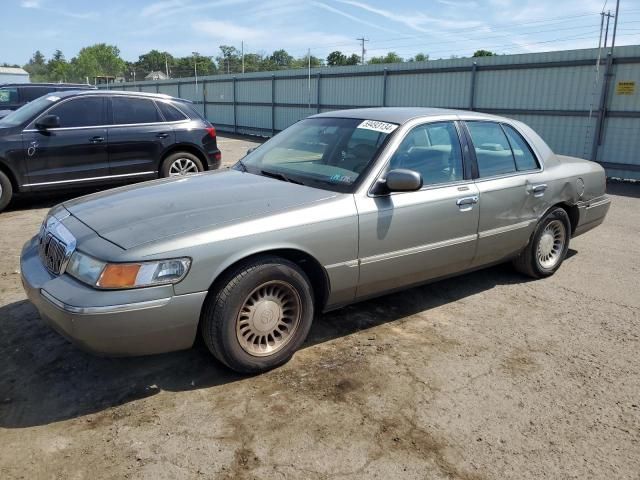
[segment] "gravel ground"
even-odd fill
[[[369,478],[498,479],[513,478],[640,479],[640,185],[610,184],[613,205],[603,226],[571,242],[570,256],[555,277],[531,282],[504,265],[361,303],[317,318],[307,343],[289,364],[265,375],[240,377],[218,364],[200,344],[186,352],[131,359],[103,359],[80,352],[39,321],[35,308],[26,302],[19,281],[18,256],[22,244],[35,233],[48,207],[69,197],[22,199],[0,217],[0,478],[168,478]],[[238,138],[219,138],[226,163],[238,158],[253,142]]]

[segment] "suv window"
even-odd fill
[[[492,122],[474,121],[466,122],[474,146],[480,177],[487,177],[497,175],[512,173],[516,171],[516,167],[513,153],[508,140],[500,124]]]
[[[18,104],[19,100],[18,99],[18,89],[15,87],[4,87],[0,89],[0,108],[3,106]]]
[[[514,128],[509,125],[503,124],[503,128],[506,134],[512,149],[516,165],[518,171],[534,170],[540,168],[531,149],[528,144],[524,139]]]
[[[112,97],[113,119],[114,124],[129,124],[154,123],[163,121],[153,101],[149,99],[116,96]]]
[[[157,101],[156,104],[159,108],[167,122],[171,122],[185,120],[187,117],[181,112],[167,102]]]
[[[55,90],[55,88],[49,87],[25,87],[20,89],[21,91],[21,102],[30,102],[42,96]]]
[[[56,115],[60,118],[60,128],[100,126],[105,124],[104,117],[104,104],[103,97],[99,96],[91,96],[93,97],[76,98],[63,102],[51,109],[47,114]]]
[[[395,169],[402,168],[417,171],[422,175],[424,185],[431,185],[463,180],[463,164],[462,153],[457,130],[453,122],[438,122],[421,125],[411,130],[403,140],[391,159],[389,169]]]

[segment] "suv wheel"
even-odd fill
[[[10,203],[13,195],[13,188],[10,180],[7,175],[0,171],[0,212]]]
[[[161,176],[164,177],[189,175],[204,171],[202,163],[195,155],[187,152],[177,152],[168,156],[163,163],[161,171]]]
[[[243,373],[252,373],[265,371],[283,364],[289,360],[305,339],[310,329],[314,313],[313,293],[307,275],[295,264],[279,257],[265,257],[242,265],[225,277],[217,291],[212,291],[205,303],[201,318],[201,333],[205,343],[214,356],[233,370]]]

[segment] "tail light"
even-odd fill
[[[210,127],[206,127],[206,130],[208,134],[210,137],[215,139],[216,137],[216,132],[215,127],[211,126]]]
[[[221,161],[222,156],[221,153],[222,152],[216,152],[214,155],[214,159],[217,161]]]

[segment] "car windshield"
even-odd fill
[[[358,180],[370,166],[389,136],[399,126],[395,124],[363,119],[339,118],[323,118],[308,118],[291,126],[247,155],[235,168],[252,173],[277,178],[281,180],[346,193],[354,189]]]
[[[4,118],[0,119],[0,126],[9,127],[17,126],[29,121],[36,115],[52,104],[59,100],[59,97],[52,95],[48,95],[39,98],[22,106],[18,109],[10,113]]]

